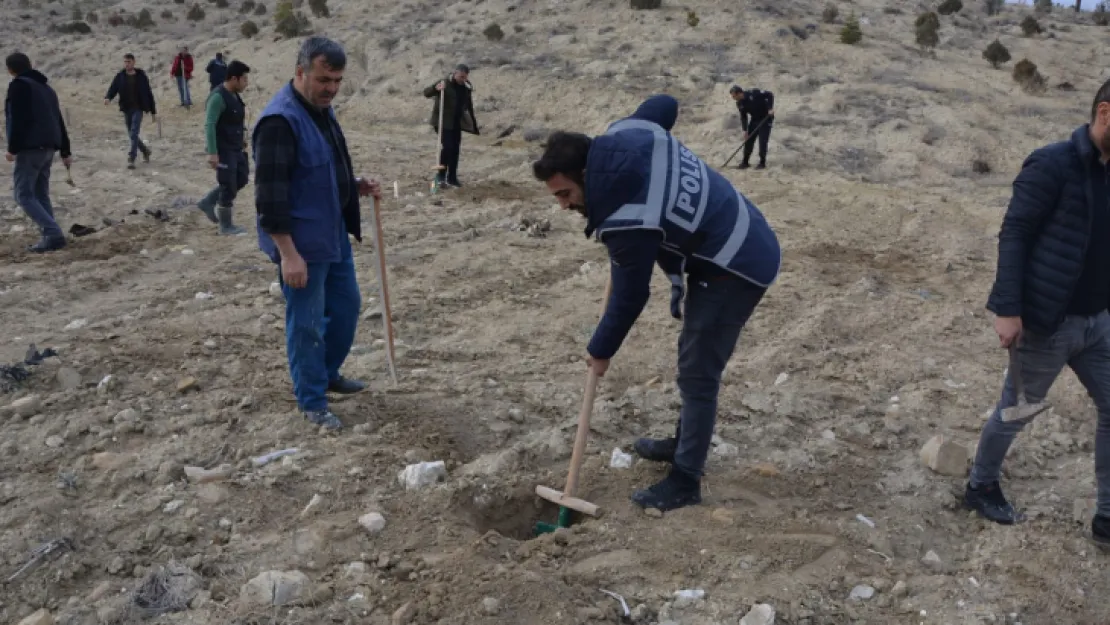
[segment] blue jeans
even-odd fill
[[[1068,316],[1056,333],[1050,336],[1037,335],[1025,330],[1019,342],[1017,350],[1021,365],[1023,386],[1027,401],[1031,403],[1042,401],[1065,365],[1071,368],[1092,398],[1098,413],[1095,440],[1095,468],[1097,487],[1097,510],[1099,515],[1110,516],[1110,314],[1105,311],[1093,316]],[[1028,424],[1029,420],[1002,421],[1000,410],[1017,405],[1016,389],[1008,371],[999,402],[983,428],[970,478],[973,488],[999,481],[1003,460],[1017,434]]]
[[[64,238],[64,234],[55,219],[49,193],[49,179],[54,153],[54,149],[32,149],[18,152],[14,163],[13,178],[14,199],[28,217],[34,221],[39,228],[44,239]]]
[[[189,89],[189,84],[184,75],[175,76],[175,81],[177,85],[180,99],[182,105],[191,105],[191,95]]]
[[[136,109],[132,109],[124,112],[124,120],[130,137],[129,159],[134,160],[140,150],[145,154],[148,150],[144,143],[140,140],[140,132],[143,115],[143,111]]]
[[[678,370],[677,383],[682,401],[677,437],[674,466],[692,476],[700,477],[703,473],[715,425],[721,376],[737,344],[741,331],[765,293],[765,289],[739,278],[732,278],[704,280],[691,276],[688,281],[682,330],[678,342]]]
[[[294,392],[300,409],[306,411],[324,410],[328,407],[325,393],[329,382],[339,379],[339,371],[354,341],[361,301],[349,239],[345,235],[341,244],[341,261],[334,263],[308,263],[308,281],[303,288],[295,289],[287,285],[279,278],[286,301],[286,348]]]

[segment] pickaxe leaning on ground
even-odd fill
[[[747,137],[735,151],[730,156],[721,167],[722,169],[728,166],[729,162],[748,144],[748,142],[756,140],[758,131],[766,121],[774,117],[773,113],[763,118],[758,124],[747,133]]]

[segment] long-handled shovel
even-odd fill
[[[386,356],[390,374],[392,380],[396,385],[397,379],[394,361],[394,339],[391,315],[391,309],[388,290],[386,264],[383,233],[380,216],[380,201],[375,196],[372,206],[372,210],[375,227],[374,243],[377,261],[379,292],[382,303],[382,316],[386,337]]]
[[[751,141],[755,141],[757,138],[757,132],[765,122],[773,117],[773,115],[768,115],[748,133],[748,138],[744,140],[741,144],[730,156],[721,167],[723,169],[728,166],[729,162],[735,157],[737,153]]]
[[[1044,401],[1029,403],[1025,395],[1022,374],[1020,355],[1015,344],[1017,339],[1009,347],[1009,372],[1016,391],[1016,405],[1001,410],[1000,415],[1001,420],[1005,422],[1016,421],[1028,421],[1049,409],[1050,405]]]
[[[443,88],[440,92],[438,133],[439,135],[439,149],[437,157],[437,165],[434,169],[436,174],[431,185],[431,193],[434,194],[438,193],[441,182],[441,177],[446,173],[446,167],[441,161],[444,144],[443,139],[444,125],[444,116],[445,94],[448,87],[446,78],[443,83]]]
[[[591,366],[588,371],[583,402],[579,416],[576,435],[566,482],[563,492],[541,485],[537,485],[535,491],[538,496],[560,506],[556,525],[537,521],[533,530],[535,535],[552,532],[559,528],[570,527],[573,510],[595,517],[599,515],[599,506],[574,496],[578,485],[578,479],[590,427],[590,421],[597,385],[598,377]],[[611,292],[611,279],[606,286],[605,296],[602,301],[602,316]]]

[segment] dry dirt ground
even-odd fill
[[[923,442],[939,433],[973,448],[983,416],[997,395],[1005,360],[984,310],[1009,183],[1027,152],[1082,125],[1110,55],[1106,29],[1068,11],[1042,17],[1045,35],[1020,37],[1021,7],[988,18],[977,1],[943,20],[935,57],[914,48],[911,23],[925,2],[842,2],[836,24],[821,22],[821,5],[803,0],[708,2],[638,12],[608,1],[338,2],[313,27],[347,44],[353,59],[338,107],[359,171],[381,179],[389,191],[382,208],[398,353],[399,384],[390,383],[383,356],[371,238],[355,246],[367,314],[344,372],[370,382],[371,391],[333,403],[349,427],[340,435],[322,435],[297,416],[286,369],[280,298],[269,294],[275,273],[250,236],[223,239],[191,204],[214,183],[202,157],[203,65],[221,48],[253,67],[248,103],[255,113],[291,73],[297,40],[275,40],[270,15],[257,18],[264,34],[243,40],[238,11],[207,4],[203,23],[185,22],[186,4],[149,5],[157,25],[145,32],[105,23],[118,5],[81,3],[101,18],[87,37],[49,33],[73,7],[37,1],[3,8],[3,50],[24,49],[51,78],[72,121],[75,189],[55,167],[53,194],[64,229],[79,223],[99,230],[46,257],[25,253],[34,229],[9,198],[0,203],[0,363],[22,363],[30,346],[56,350],[0,396],[0,406],[23,405],[0,416],[0,581],[0,622],[14,624],[44,607],[57,623],[550,624],[621,621],[620,603],[599,589],[623,595],[639,624],[735,625],[755,602],[771,604],[783,624],[1107,623],[1108,561],[1085,540],[1093,487],[1093,409],[1072,374],[1065,374],[1049,396],[1055,408],[1022,435],[1009,456],[1004,485],[1031,520],[1011,529],[980,521],[956,507],[964,478],[934,474],[917,457]],[[560,212],[528,173],[544,128],[599,131],[654,92],[670,92],[683,102],[675,134],[712,164],[721,164],[740,139],[727,88],[732,81],[774,90],[778,99],[769,170],[725,173],[764,210],[785,248],[782,275],[752,320],[724,377],[718,429],[701,505],[653,518],[629,503],[630,492],[661,477],[664,467],[637,460],[630,469],[610,469],[610,453],[638,436],[670,432],[679,402],[673,379],[678,323],[668,316],[665,279],[657,275],[655,295],[600,386],[580,495],[603,507],[603,516],[533,540],[530,525],[557,516],[532,493],[537,484],[562,487],[584,380],[583,356],[606,280],[604,249],[583,237],[579,218]],[[482,136],[463,139],[462,190],[427,195],[436,144],[419,91],[460,59],[471,63]],[[154,160],[127,172],[121,115],[100,101],[124,51],[133,51],[155,81],[163,133],[144,121]],[[1048,77],[1049,92],[1031,97],[979,56],[995,36]],[[193,111],[178,108],[167,70],[174,48],[182,41],[197,55]],[[397,480],[407,464],[444,460],[444,481],[408,491]],[[277,606],[247,583],[266,571],[286,572]],[[863,43],[843,46],[836,35],[851,10],[863,19]],[[221,481],[198,483],[183,467],[231,468]],[[289,447],[299,453],[257,468],[250,458]],[[238,221],[251,225],[252,186],[239,201]],[[358,522],[373,511],[386,519],[373,533]],[[480,32],[495,21],[506,35],[491,43]],[[848,598],[859,584],[876,590],[870,600]],[[44,543],[55,549],[20,573]],[[188,607],[158,617],[156,607]],[[974,159],[992,172],[972,173]]]

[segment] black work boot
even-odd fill
[[[749,162],[745,160],[740,163],[737,168],[740,169],[748,169],[750,166]]]
[[[219,223],[219,234],[224,235],[240,235],[246,233],[243,229],[233,224],[232,219],[232,207],[217,206],[216,210]]]
[[[319,410],[304,411],[304,417],[309,421],[317,425],[322,426],[329,430],[337,430],[342,429],[343,425],[339,418],[328,409],[323,409]]]
[[[133,157],[129,157],[128,159],[128,163],[127,168],[131,170],[135,170],[135,158]]]
[[[329,391],[341,394],[351,394],[360,392],[366,388],[366,383],[356,380],[354,380],[341,376],[335,380],[329,381],[328,390]]]
[[[1004,525],[1011,525],[1024,520],[1024,515],[1016,511],[1003,495],[998,481],[975,488],[968,484],[965,490],[963,505],[968,509],[976,511],[981,516],[991,521]]]
[[[663,439],[640,438],[634,443],[633,448],[634,452],[642,458],[652,461],[673,463],[675,453],[677,446],[677,439],[672,437]]]
[[[144,146],[141,151],[142,151],[143,157],[145,163],[150,163],[151,152],[150,148]]]
[[[1103,550],[1110,550],[1110,517],[1096,514],[1093,518],[1091,524],[1091,537],[1094,543]]]
[[[664,512],[701,503],[700,490],[700,480],[682,470],[672,466],[671,470],[667,477],[648,488],[636,491],[631,498],[634,503],[644,508],[653,508]]]
[[[756,169],[761,170],[766,169],[766,164],[765,160],[759,160],[761,161],[757,164]]]
[[[57,250],[66,246],[67,242],[64,236],[54,237],[47,237],[43,236],[37,243],[27,247],[28,251],[36,253],[44,253]]]

